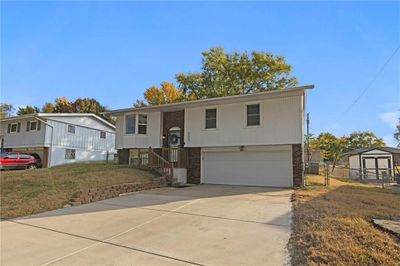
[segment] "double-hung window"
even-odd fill
[[[139,114],[138,117],[138,134],[147,134],[147,115],[143,114]]]
[[[205,128],[208,129],[215,129],[217,126],[217,109],[213,108],[214,109],[206,109],[205,112]]]
[[[17,132],[17,124],[11,124],[9,132],[10,131],[12,133]]]
[[[260,124],[260,106],[261,105],[257,104],[246,105],[247,117],[247,126],[259,126]]]
[[[135,134],[136,117],[136,115],[130,115],[126,116],[126,134]]]
[[[40,131],[41,129],[41,121],[28,121],[26,127],[26,131]]]

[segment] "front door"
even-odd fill
[[[178,150],[180,146],[181,142],[181,128],[177,127],[172,127],[168,132],[168,139],[169,153],[168,157],[170,162],[177,162],[178,160]]]

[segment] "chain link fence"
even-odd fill
[[[325,177],[325,185],[329,185],[330,181],[330,177],[340,178],[344,179],[348,179],[365,183],[382,184],[382,188],[386,186],[384,185],[400,184],[400,167],[395,165],[394,169],[390,168],[368,169],[357,169],[351,168],[346,165],[334,165],[329,162],[310,162],[305,164],[305,174],[318,175]],[[305,181],[306,185],[307,185],[307,180]]]

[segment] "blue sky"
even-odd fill
[[[365,88],[400,43],[400,2],[179,2],[115,2],[99,1],[7,2],[1,1],[1,101],[18,106],[31,105],[42,106],[44,102],[64,96],[72,100],[78,97],[93,97],[112,109],[130,107],[136,99],[141,99],[145,89],[165,81],[173,81],[176,73],[198,72],[201,61],[201,52],[215,46],[222,46],[228,51],[265,51],[284,56],[293,67],[293,75],[297,77],[301,85],[315,84],[315,89],[309,92],[307,108],[311,117],[311,131],[316,134],[325,130],[340,136],[356,130],[371,130],[391,144],[396,119],[400,114],[400,50],[393,58],[369,90],[348,112],[342,114]]]

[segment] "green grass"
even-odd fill
[[[123,165],[100,163],[71,164],[47,169],[8,171],[0,171],[0,218],[13,218],[32,214],[63,207],[72,198],[74,194],[82,190],[103,187],[117,184],[126,183],[144,182],[159,177],[151,172],[136,169]]]

